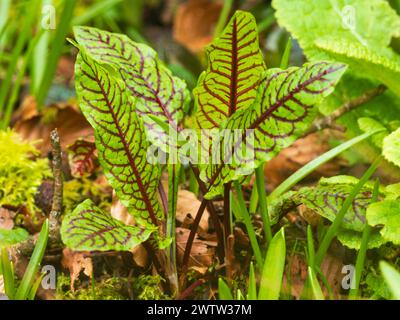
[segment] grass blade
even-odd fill
[[[7,249],[3,247],[2,249],[1,247],[1,260],[0,262],[3,275],[5,292],[9,299],[11,300],[14,298],[15,288],[15,281],[14,276],[13,267],[8,255]]]
[[[363,186],[369,179],[373,173],[374,173],[382,159],[382,156],[378,156],[378,157],[371,165],[359,181],[354,187],[352,191],[348,197],[343,204],[336,217],[332,224],[331,224],[322,240],[316,255],[316,264],[318,267],[321,263],[333,239],[336,235],[341,225],[344,216],[352,204],[355,197],[360,191]]]
[[[254,266],[252,262],[250,263],[249,276],[249,282],[248,287],[247,300],[257,300],[257,296],[256,279],[255,277]]]
[[[264,166],[262,165],[255,170],[256,176],[256,182],[257,192],[259,196],[258,199],[259,200],[261,216],[263,221],[264,233],[268,244],[271,242],[272,238],[272,233],[271,229],[267,203],[267,198],[265,189],[264,178]]]
[[[360,142],[365,140],[375,134],[382,131],[380,130],[365,133],[343,143],[320,156],[307,164],[293,174],[283,182],[269,195],[268,200],[269,202],[274,199],[275,199],[289,190],[300,181],[320,166],[337,156],[344,151],[355,145]]]
[[[394,299],[399,300],[400,300],[400,273],[393,267],[386,262],[381,260],[380,264],[380,268],[384,278],[386,282],[389,287]]]
[[[355,270],[355,288],[350,290],[349,299],[356,299],[359,291],[359,287],[364,267],[369,238],[371,231],[371,226],[366,223],[362,234],[362,238],[360,248],[357,255]],[[377,179],[375,183],[371,201],[371,204],[377,202],[379,193],[379,180]]]
[[[286,251],[286,247],[284,229],[283,227],[279,232],[275,234],[269,246],[263,269],[260,283],[260,287],[258,299],[261,300],[277,300],[279,299],[283,276],[285,263]]]
[[[261,252],[254,229],[252,223],[251,218],[248,212],[243,196],[241,188],[237,181],[235,181],[234,184],[236,190],[237,196],[238,207],[240,208],[241,217],[245,224],[246,228],[250,241],[259,270],[262,270],[263,265]],[[232,197],[232,201],[235,202],[235,197]]]
[[[318,281],[316,275],[311,267],[309,265],[308,270],[308,275],[311,288],[313,295],[315,300],[325,300],[322,290]]]
[[[30,291],[35,280],[36,275],[43,257],[46,249],[49,232],[49,222],[47,218],[43,225],[33,252],[30,261],[23,277],[20,285],[15,295],[15,300],[24,300],[28,298]]]
[[[219,300],[233,300],[233,296],[231,290],[223,279],[219,278],[218,281],[218,290]]]

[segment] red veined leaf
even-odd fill
[[[71,145],[67,147],[69,164],[71,169],[71,173],[73,177],[78,178],[90,176],[95,170],[98,166],[98,161],[96,153],[97,153],[95,143],[88,140],[82,139],[78,139]]]

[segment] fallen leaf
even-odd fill
[[[70,273],[71,283],[70,289],[73,293],[75,289],[74,286],[75,282],[78,278],[82,270],[86,276],[91,278],[93,273],[93,266],[91,258],[85,256],[85,252],[77,252],[73,251],[68,248],[64,248],[62,254],[62,258],[61,263],[63,267],[68,269]]]
[[[188,264],[189,268],[196,267],[197,272],[201,270],[205,272],[212,264],[214,260],[215,254],[215,248],[208,246],[205,241],[201,240],[197,233],[193,242],[192,248]],[[180,228],[176,228],[176,234],[177,256],[179,263],[182,263],[184,252],[188,238],[190,233],[189,229]]]
[[[69,145],[73,144],[77,139],[84,137],[93,136],[93,130],[90,125],[80,111],[77,106],[67,103],[54,104],[45,108],[41,114],[36,110],[36,103],[31,97],[27,97],[22,104],[20,109],[17,113],[13,129],[21,135],[24,139],[37,142],[36,146],[44,156],[51,150],[50,139],[50,132],[57,127],[61,140],[61,147],[64,149]]]
[[[191,225],[192,225],[197,213],[201,203],[197,198],[195,194],[189,191],[185,190],[178,190],[177,206],[176,215],[176,220],[180,223],[182,227],[190,229]],[[199,224],[199,228],[198,233],[207,233],[209,229],[209,214],[206,208],[204,212]]]
[[[10,210],[0,207],[0,229],[2,229],[11,230],[14,226],[13,216]]]
[[[205,46],[212,41],[214,30],[219,18],[222,7],[222,4],[207,0],[189,0],[189,1],[179,6],[174,19],[173,30],[173,36],[175,41],[179,43],[195,54],[200,53],[204,50]]]

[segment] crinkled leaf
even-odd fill
[[[309,126],[316,117],[317,111],[315,105],[319,103],[333,91],[334,87],[347,67],[342,64],[323,62],[305,64],[302,68],[293,67],[286,70],[276,69],[271,69],[265,72],[259,86],[256,99],[253,105],[246,109],[239,110],[228,119],[224,129],[233,130],[239,130],[243,136],[235,142],[234,135],[230,135],[224,143],[229,146],[234,146],[234,152],[230,149],[222,157],[222,164],[209,164],[202,173],[202,179],[210,185],[208,198],[221,193],[223,184],[250,173],[253,168],[274,157],[278,152],[292,144]],[[254,151],[254,157],[243,157],[240,153],[240,149]]]
[[[400,243],[400,201],[392,200],[385,200],[380,202],[374,203],[369,206],[367,210],[367,220],[369,225],[376,226],[383,226],[380,232],[383,238],[387,241],[391,241],[398,246]]]
[[[92,201],[88,199],[77,206],[73,212],[67,214],[63,219],[61,229],[62,240],[68,248],[78,251],[102,251],[115,250],[119,251],[130,250],[135,246],[147,240],[154,229],[142,227],[128,226],[113,218],[94,205]]]
[[[200,76],[197,87],[193,91],[195,98],[197,109],[196,120],[198,127],[203,129],[218,128],[220,127],[221,122],[233,114],[238,110],[248,108],[255,99],[258,85],[260,81],[262,72],[265,70],[265,66],[262,55],[259,48],[257,26],[254,17],[249,13],[241,11],[237,11],[228,24],[221,35],[207,48],[208,64],[208,69]]]
[[[161,144],[166,142],[167,137],[162,127],[157,124],[150,115],[156,116],[176,130],[183,119],[184,111],[190,99],[190,95],[188,90],[184,81],[172,75],[171,71],[160,61],[155,51],[147,45],[134,42],[126,36],[89,27],[74,27],[74,33],[77,41],[80,47],[84,48],[88,55],[99,62],[109,64],[115,68],[119,73],[126,85],[126,89],[138,98],[136,105],[136,112],[143,119],[149,135],[153,143]]]
[[[335,60],[347,63],[354,71],[360,74],[364,73],[364,75],[372,79],[377,80],[384,84],[394,92],[398,94],[400,87],[400,56],[395,54],[394,54],[389,57],[375,53],[376,52],[358,43],[347,41],[343,39],[336,39],[334,43],[331,39],[320,39],[315,42],[318,49],[324,52]]]
[[[26,230],[21,228],[17,228],[9,230],[3,229],[0,228],[0,248],[3,247],[11,246],[26,240],[29,236],[29,234]]]
[[[113,70],[105,67],[81,51],[77,58],[75,71],[76,83],[76,89],[81,109],[86,118],[95,130],[96,140],[96,145],[99,155],[99,159],[110,185],[114,188],[119,199],[128,209],[129,213],[133,215],[139,224],[157,224],[157,219],[163,216],[157,197],[157,188],[161,172],[159,166],[151,164],[147,161],[146,155],[149,144],[147,140],[143,124],[135,112],[135,104],[137,100],[129,96],[125,83],[113,75]]]
[[[332,59],[346,63],[361,75],[378,79],[397,92],[400,85],[399,75],[400,65],[400,57],[390,48],[391,38],[400,36],[400,18],[387,2],[382,0],[369,0],[367,6],[364,0],[302,0],[294,2],[289,0],[274,0],[273,5],[276,10],[276,16],[280,25],[288,29],[291,34],[297,39],[309,59],[313,60]]]
[[[79,139],[67,148],[68,154],[69,163],[71,170],[72,176],[78,178],[90,176],[98,166],[98,160],[96,154],[96,148],[95,143],[84,139]]]
[[[400,167],[400,128],[393,132],[389,135],[384,138],[383,143],[383,148],[382,153],[387,160],[391,162]]]

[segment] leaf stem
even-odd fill
[[[353,300],[357,298],[362,274],[364,267],[365,259],[372,227],[366,222],[362,235],[361,245],[357,255],[355,270],[355,288],[350,290],[349,299]],[[379,193],[379,180],[377,179],[374,185],[374,189],[372,195],[371,204],[377,202]]]
[[[272,233],[271,229],[268,209],[267,202],[267,198],[265,189],[264,178],[264,167],[262,164],[260,167],[256,168],[255,173],[256,177],[256,181],[257,191],[259,198],[260,211],[263,222],[264,233],[268,244],[271,242],[272,238]]]

